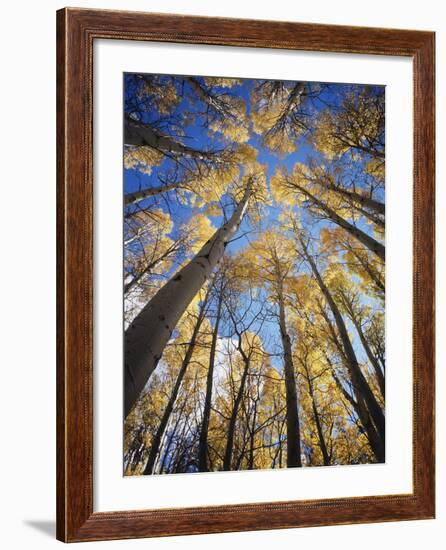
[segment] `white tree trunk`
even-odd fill
[[[287,467],[302,467],[299,415],[295,371],[293,362],[291,342],[287,329],[284,300],[283,296],[282,283],[279,283],[280,287],[279,294],[279,324],[283,349],[286,400],[287,414],[286,412],[287,426]]]
[[[301,191],[312,203],[318,207],[335,223],[344,229],[376,255],[385,263],[385,246],[363,231],[340,216],[332,209],[299,184],[291,180],[291,186]]]
[[[207,158],[212,158],[215,154],[190,148],[174,138],[159,131],[153,128],[148,124],[134,120],[127,116],[124,129],[124,141],[125,145],[142,146],[148,146],[166,153],[202,159]]]
[[[125,373],[124,377],[125,411],[125,417],[129,413],[159,361],[166,345],[176,325],[193,298],[208,278],[223,255],[226,245],[235,235],[246,211],[252,188],[252,179],[247,184],[244,195],[228,222],[219,228],[190,262],[176,273],[157,293],[145,306],[127,329],[125,333]]]
[[[169,184],[165,184],[157,187],[153,187],[144,189],[131,193],[127,193],[124,197],[124,202],[125,206],[136,203],[146,198],[169,192],[174,189],[176,189],[181,185],[178,183],[171,183]]]

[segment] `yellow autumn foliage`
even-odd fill
[[[124,150],[124,167],[127,169],[135,169],[147,175],[151,175],[153,166],[157,166],[163,161],[163,154],[160,152],[148,146],[126,146]]]

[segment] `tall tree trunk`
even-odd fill
[[[321,450],[323,458],[324,465],[326,466],[330,465],[330,458],[325,441],[323,433],[322,426],[314,392],[313,384],[307,365],[303,361],[303,365],[306,372],[306,377],[310,396],[312,404],[313,415],[317,430],[319,441],[319,446]]]
[[[369,345],[366,337],[363,331],[361,323],[356,314],[351,303],[346,295],[342,292],[342,298],[347,311],[360,338],[360,340],[368,358],[373,368],[380,391],[383,397],[385,397],[385,380],[383,372],[379,363]]]
[[[356,227],[340,216],[332,209],[312,194],[302,186],[291,180],[290,185],[300,191],[315,205],[319,208],[335,223],[344,229],[375,254],[384,262],[385,260],[385,247],[380,243],[360,229]]]
[[[348,363],[351,379],[356,392],[363,397],[380,436],[384,443],[385,439],[385,420],[383,412],[367,382],[359,366],[345,323],[337,305],[330,292],[323,280],[318,270],[315,262],[308,250],[302,238],[299,238],[304,256],[310,265],[315,278],[333,314],[343,346]]]
[[[125,417],[129,414],[150,376],[156,367],[166,345],[178,321],[195,295],[208,278],[222,257],[227,244],[237,232],[246,210],[251,193],[253,179],[249,178],[243,197],[228,222],[218,229],[190,262],[176,273],[151,299],[128,327],[125,333],[125,365],[124,384],[125,402],[124,407]]]
[[[332,365],[332,376],[341,392],[353,408],[358,417],[371,448],[378,462],[383,463],[385,460],[385,443],[379,435],[371,419],[370,414],[361,395],[358,395],[356,400],[346,391],[336,374]]]
[[[203,160],[212,158],[216,155],[211,152],[197,150],[189,147],[172,137],[164,134],[157,129],[148,124],[135,120],[128,116],[125,118],[124,133],[124,141],[125,145],[142,146],[147,146],[167,154],[179,155]]]
[[[249,448],[249,452],[248,469],[250,470],[254,469],[254,455],[255,439],[256,433],[257,411],[257,407],[258,399],[256,399],[253,412],[252,420],[249,432],[250,441]],[[264,441],[261,442],[264,443]],[[248,423],[248,418],[247,421]]]
[[[280,127],[289,116],[293,114],[293,111],[299,106],[306,87],[304,83],[298,82],[294,87],[288,97],[286,103],[278,117],[274,121],[273,125],[267,132],[267,133],[271,131],[274,127]],[[299,120],[300,125],[304,125],[303,120]],[[295,118],[295,123],[297,123],[297,118]]]
[[[207,87],[202,85],[197,78],[192,77],[188,77],[184,80],[186,80],[202,101],[207,105],[207,109],[218,113],[223,118],[231,118],[237,120],[236,116],[231,110],[229,105],[225,103],[222,99],[217,96],[214,96]]]
[[[176,381],[168,402],[165,409],[157,431],[152,441],[147,463],[144,470],[144,475],[149,475],[153,473],[153,469],[164,433],[167,427],[180,388],[193,354],[200,329],[205,316],[205,312],[207,297],[201,306],[193,332],[185,355],[178,373]]]
[[[177,181],[177,183],[164,184],[156,187],[151,187],[139,190],[135,192],[128,193],[124,195],[124,205],[127,206],[138,202],[149,197],[155,196],[172,190],[177,188],[181,185]]]
[[[231,469],[232,457],[236,424],[239,408],[242,400],[248,374],[249,373],[250,359],[242,349],[241,335],[239,335],[238,349],[242,356],[244,367],[240,383],[231,414],[228,427],[227,440],[223,462],[223,470],[228,471]]]
[[[183,467],[182,460],[187,452],[187,447],[184,446],[185,435],[188,428],[188,423],[184,421],[184,410],[186,405],[186,401],[185,399],[179,412],[178,418],[174,426],[171,437],[169,440],[167,448],[163,455],[162,468],[160,472],[173,473],[185,471],[181,468]],[[170,457],[169,456],[171,446],[174,441],[174,436],[178,427],[181,424],[180,432],[178,436],[177,441]],[[166,468],[166,460],[168,460],[168,468]]]
[[[361,256],[353,247],[346,248],[352,253],[359,263],[367,273],[379,292],[385,293],[385,285],[380,278],[378,273],[371,268],[371,267]]]
[[[358,205],[353,205],[356,211],[364,216],[373,223],[384,229],[385,227],[385,220],[377,215],[363,208],[362,208]]]
[[[300,429],[299,423],[298,406],[296,384],[294,368],[292,357],[291,341],[287,331],[285,309],[282,290],[280,287],[279,292],[279,324],[284,356],[284,366],[286,395],[287,417],[287,467],[302,467],[301,456]]]
[[[362,207],[367,208],[372,210],[378,214],[383,215],[385,214],[385,204],[371,198],[367,197],[360,193],[353,191],[340,188],[333,184],[323,184],[325,187],[352,200],[353,202],[357,203]]]
[[[351,405],[357,416],[367,437],[371,448],[378,462],[385,462],[385,443],[378,433],[373,423],[369,412],[362,397],[355,388],[353,388],[356,399],[348,393],[337,376],[333,365],[327,353],[324,352],[326,359],[331,368],[331,374],[341,392],[345,398]],[[347,355],[343,346],[339,340],[329,319],[322,308],[321,313],[327,324],[332,337],[333,342],[338,350],[342,360],[343,364],[350,374],[350,368]]]
[[[204,472],[208,471],[208,434],[212,400],[214,370],[219,326],[221,318],[223,299],[223,283],[222,281],[220,288],[215,322],[211,344],[209,361],[206,384],[206,393],[199,439],[198,458],[198,468],[200,472]]]
[[[356,410],[359,419],[364,429],[364,431],[369,441],[370,446],[376,457],[378,462],[382,463],[385,462],[385,442],[376,428],[363,397],[361,394],[358,393],[356,403]]]
[[[164,439],[169,438],[166,444],[163,440],[160,451],[160,462],[159,473],[162,474],[166,468],[166,464],[169,460],[170,452],[176,436],[177,429],[181,421],[182,416],[182,412],[184,409],[184,404],[182,408],[179,412],[178,416],[169,434],[164,437]],[[157,460],[155,459],[152,470],[156,467]]]

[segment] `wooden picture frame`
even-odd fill
[[[223,532],[433,518],[435,509],[434,442],[434,33],[430,32],[201,17],[66,8],[57,12],[57,364],[57,539],[67,542]],[[92,145],[93,115],[93,42],[97,39],[149,41],[347,53],[407,56],[413,59],[414,77],[414,171],[413,266],[414,270],[413,375],[413,493],[409,494],[216,506],[192,508],[110,512],[93,512],[93,220],[93,149]]]

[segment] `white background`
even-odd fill
[[[3,313],[2,364],[3,374],[1,404],[3,409],[2,420],[2,522],[1,539],[3,547],[46,549],[58,544],[54,539],[55,487],[55,146],[55,9],[64,6],[62,2],[19,2],[14,8],[11,2],[2,7],[2,98],[0,102],[2,127],[2,251],[2,309]],[[441,338],[446,322],[445,285],[438,285],[438,375],[437,438],[438,520],[430,521],[318,528],[152,540],[101,542],[101,548],[143,548],[150,544],[151,549],[248,547],[267,548],[280,545],[283,549],[300,547],[358,549],[374,549],[398,545],[406,550],[441,547],[446,533],[446,414],[445,337]],[[220,3],[195,0],[113,1],[77,1],[78,6],[217,15],[375,26],[437,30],[437,95],[444,98],[437,106],[438,165],[437,182],[445,182],[446,163],[441,153],[446,147],[445,101],[446,91],[446,17],[441,2],[433,0],[397,2],[376,0],[366,5],[357,1],[286,2],[282,0],[249,2],[226,0]],[[443,213],[446,206],[445,186],[438,185],[438,281],[445,278],[446,221]]]
[[[412,195],[409,183],[412,178],[412,109],[413,65],[410,58],[280,51],[173,44],[158,44],[101,40],[95,45],[94,136],[95,269],[94,400],[94,511],[228,504],[384,494],[412,493],[412,375],[411,335],[412,331]],[[389,366],[386,373],[386,463],[366,466],[273,470],[137,477],[122,477],[122,409],[116,406],[123,396],[121,358],[123,354],[122,315],[122,73],[137,71],[214,75],[217,66],[219,76],[278,78],[314,81],[322,78],[332,82],[354,82],[386,85],[386,279],[386,359]]]

